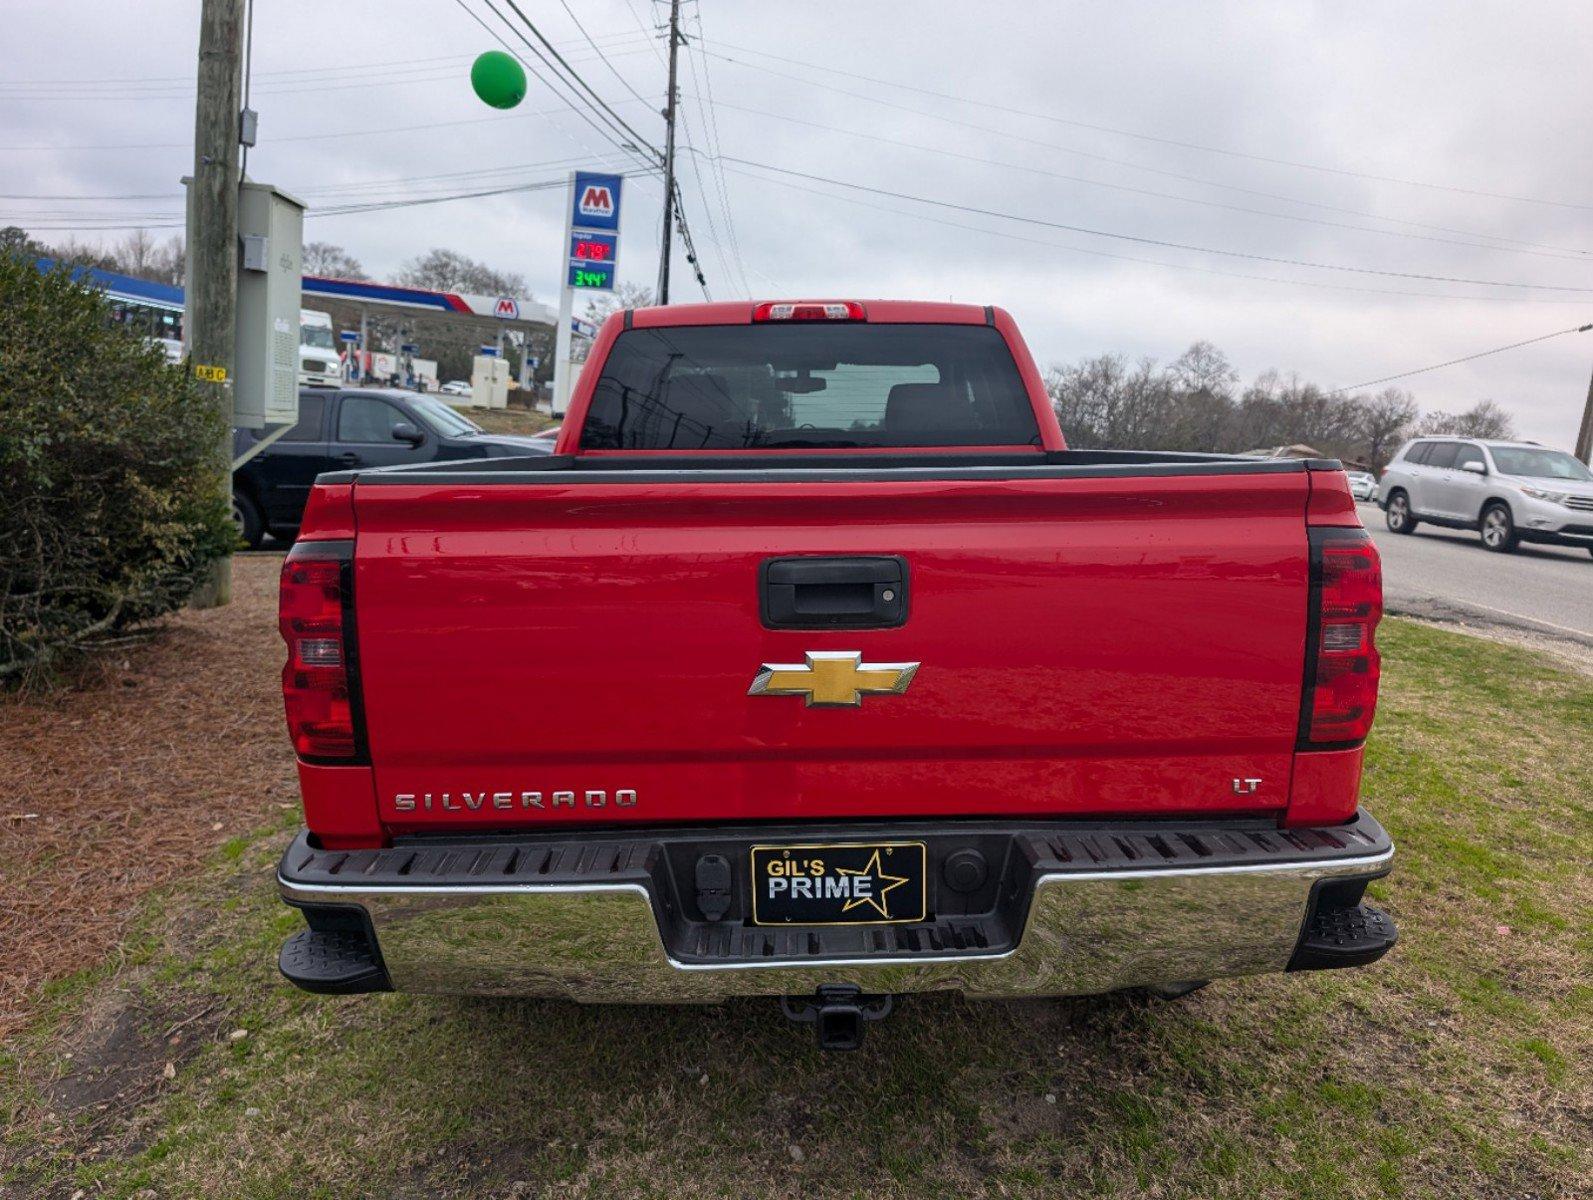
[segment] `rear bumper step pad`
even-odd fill
[[[371,936],[360,930],[325,930],[305,929],[289,938],[279,954],[279,969],[284,976],[304,991],[329,994],[348,994],[391,990]]]
[[[1397,931],[1391,918],[1380,909],[1364,904],[1342,907],[1324,907],[1319,903],[1306,922],[1301,941],[1289,965],[1289,971],[1329,969],[1366,965],[1382,957],[1397,942]]]

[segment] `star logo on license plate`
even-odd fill
[[[881,851],[876,849],[866,866],[861,871],[838,867],[838,873],[843,876],[857,877],[869,880],[871,885],[866,889],[860,889],[842,908],[843,914],[865,904],[874,908],[884,920],[892,919],[889,910],[888,895],[893,890],[909,883],[908,877],[891,875],[884,872],[881,863]]]

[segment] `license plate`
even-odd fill
[[[816,925],[914,923],[926,920],[926,844],[919,842],[882,842],[804,845],[756,846],[751,849],[752,921],[760,925]]]

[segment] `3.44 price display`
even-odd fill
[[[612,289],[614,285],[614,264],[610,262],[571,261],[569,272],[569,286],[573,288],[604,289]]]

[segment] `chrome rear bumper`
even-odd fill
[[[924,927],[815,931],[696,920],[669,867],[682,835],[554,841],[488,840],[341,853],[315,850],[302,834],[284,856],[278,876],[283,899],[305,910],[311,924],[366,928],[376,963],[395,990],[559,997],[585,1002],[712,1002],[731,996],[807,993],[824,984],[851,984],[870,994],[954,989],[979,998],[1072,995],[1339,963],[1302,960],[1308,924],[1358,906],[1365,882],[1389,871],[1394,849],[1378,823],[1364,815],[1348,826],[1290,831],[1218,824],[1081,826],[1058,823],[1013,827],[1006,865],[992,887],[994,916],[945,917]]]

